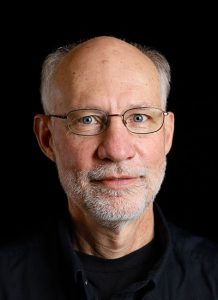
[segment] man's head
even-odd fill
[[[121,40],[111,37],[99,37],[87,41],[73,47],[69,50],[60,49],[49,57],[45,63],[42,75],[42,99],[44,110],[47,115],[63,116],[63,118],[40,115],[35,117],[34,129],[40,146],[43,152],[56,163],[61,183],[68,197],[71,213],[86,219],[92,219],[105,226],[112,227],[139,218],[153,201],[161,185],[165,172],[166,156],[171,147],[173,132],[173,114],[169,113],[166,117],[161,110],[159,116],[163,121],[154,133],[149,133],[145,123],[149,122],[149,128],[155,128],[155,119],[141,111],[142,106],[165,110],[167,96],[169,91],[170,71],[168,63],[160,54],[155,51],[143,49],[144,53],[132,45]],[[71,120],[72,125],[64,118],[69,111],[82,109],[99,110],[111,115],[104,131],[95,135],[79,135],[81,129],[99,126],[101,118],[93,113]],[[122,116],[128,109],[136,108],[126,121]],[[127,127],[140,129],[142,133],[131,133]],[[69,129],[78,127],[76,134]],[[89,132],[97,132],[96,129]]]

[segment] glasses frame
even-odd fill
[[[109,118],[110,117],[118,116],[122,118],[122,122],[129,132],[133,133],[134,134],[148,134],[156,132],[160,130],[163,126],[165,119],[165,118],[168,114],[168,112],[163,110],[163,109],[155,107],[135,107],[127,110],[122,114],[109,114],[106,112],[99,109],[92,108],[76,109],[70,110],[68,113],[64,114],[46,114],[47,117],[51,117],[58,118],[66,120],[70,117],[69,116],[72,112],[83,111],[94,111],[101,112],[105,117],[106,121],[105,126],[99,133],[93,134],[81,134],[73,131],[68,127],[69,131],[74,134],[82,136],[93,136],[98,135],[105,131],[108,127],[110,123]],[[157,130],[151,131],[144,133],[140,133],[132,131],[127,127],[126,123],[124,118],[125,114],[131,110],[135,110],[136,109],[154,109],[158,110],[163,114],[163,118],[162,122],[160,126]]]

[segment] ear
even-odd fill
[[[33,129],[37,139],[39,145],[42,151],[47,157],[53,161],[55,161],[55,156],[53,148],[52,135],[49,124],[50,120],[47,115],[39,114],[34,117],[34,122]]]
[[[164,124],[165,132],[165,154],[167,155],[171,148],[173,139],[174,129],[174,114],[172,112],[168,112],[168,114],[165,118]]]

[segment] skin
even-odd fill
[[[98,108],[112,114],[122,113],[131,107],[150,106],[161,108],[159,75],[152,61],[129,44],[111,37],[98,37],[85,42],[69,53],[60,64],[55,74],[52,88],[53,110],[49,113],[63,114],[74,108]],[[163,127],[156,133],[140,135],[130,133],[123,124],[120,117],[111,118],[110,126],[100,135],[87,137],[69,134],[63,120],[55,118],[49,118],[43,115],[36,115],[34,121],[34,129],[39,145],[46,156],[55,162],[58,168],[60,178],[67,170],[88,171],[100,165],[120,165],[130,170],[145,167],[157,174],[165,161],[172,144],[174,124],[174,114],[170,112],[166,118]],[[152,203],[136,218],[126,222],[121,222],[115,226],[106,226],[91,214],[82,206],[77,204],[73,196],[68,194],[69,210],[72,217],[75,238],[73,244],[73,248],[89,254],[107,258],[118,258],[138,249],[151,241],[154,236],[154,219]],[[109,176],[97,183],[102,186],[122,193],[127,187],[131,187],[140,182],[141,179],[136,176],[127,176],[123,174],[121,179],[117,174],[116,178]],[[132,194],[125,196],[119,198],[127,203],[133,203]],[[109,197],[115,211],[118,206],[116,197]],[[144,190],[139,189],[134,196],[137,200]],[[127,210],[135,209],[133,204]]]

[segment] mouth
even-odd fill
[[[115,177],[117,176],[112,176],[104,177],[93,181],[97,184],[100,184],[104,186],[105,187],[115,189],[126,189],[127,187],[131,187],[132,185],[136,185],[137,183],[140,179],[139,177],[132,177],[128,175],[122,175],[122,176]]]

